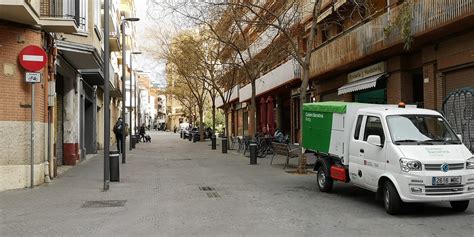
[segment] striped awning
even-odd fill
[[[377,75],[366,78],[352,82],[349,83],[343,86],[338,89],[338,95],[340,95],[353,92],[376,87],[376,84],[378,80],[386,77],[386,74],[380,74],[378,75]]]

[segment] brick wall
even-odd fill
[[[18,55],[21,50],[28,45],[34,45],[41,46],[43,41],[41,32],[16,24],[0,21],[0,104],[0,121],[27,121],[31,120],[31,109],[26,107],[31,106],[31,85],[24,81],[25,71],[20,65],[18,59]],[[42,82],[35,84],[35,121],[40,122],[46,122],[47,100],[47,84],[46,79],[48,75],[47,69],[43,69]]]

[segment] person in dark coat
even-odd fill
[[[117,144],[117,149],[119,152],[120,153],[122,152],[121,148],[122,140],[122,136],[123,122],[122,118],[118,118],[117,122],[116,123],[113,128],[113,131],[115,135]]]
[[[139,130],[139,134],[140,138],[141,141],[145,142],[145,124],[142,124]]]

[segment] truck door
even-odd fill
[[[354,127],[354,130],[352,134],[351,141],[349,145],[349,176],[353,184],[361,186],[364,186],[363,173],[361,169],[363,164],[364,154],[360,152],[363,146],[363,129],[365,122],[365,116],[361,114],[362,115],[358,115],[356,123]]]
[[[364,154],[363,165],[362,169],[365,185],[371,189],[375,190],[377,189],[378,177],[384,172],[385,168],[385,145],[384,147],[385,139],[385,135],[380,116],[368,115],[366,119],[363,135],[363,142],[361,147],[360,152]],[[367,142],[368,135],[375,135],[380,136],[381,140],[381,146],[374,145]]]

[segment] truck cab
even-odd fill
[[[404,202],[423,202],[450,201],[452,208],[458,211],[465,211],[469,204],[469,200],[474,198],[474,157],[441,114],[432,110],[413,108],[399,108],[395,106],[359,106],[341,120],[348,119],[342,129],[333,124],[331,130],[332,136],[340,136],[338,140],[342,140],[344,149],[337,154],[313,149],[318,157],[315,168],[318,172],[318,185],[321,191],[330,191],[334,180],[350,182],[359,187],[376,192],[382,197],[386,211],[391,214],[397,213]],[[330,147],[338,147],[337,143],[330,140]]]

